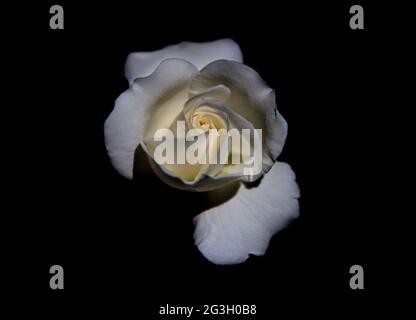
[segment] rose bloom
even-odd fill
[[[113,166],[120,174],[129,179],[133,179],[133,167],[141,164],[135,161],[135,153],[139,145],[144,149],[156,174],[168,185],[185,190],[198,191],[225,190],[231,183],[239,182],[239,187],[233,197],[217,206],[203,212],[194,218],[195,229],[194,241],[201,253],[210,261],[217,264],[232,264],[244,262],[250,255],[264,255],[272,236],[299,215],[298,197],[299,192],[294,173],[288,164],[276,161],[283,148],[287,133],[287,123],[277,110],[274,90],[268,87],[256,71],[244,64],[241,51],[237,43],[230,39],[202,43],[185,42],[156,51],[132,53],[127,57],[125,72],[130,87],[117,98],[114,108],[104,125],[106,147]],[[174,129],[178,120],[185,121],[187,130],[194,128],[204,129],[262,129],[261,173],[247,176],[243,172],[243,164],[159,164],[153,157],[156,144],[154,134],[159,129]]]

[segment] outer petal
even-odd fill
[[[248,258],[249,254],[260,255],[264,254],[273,235],[284,227],[293,219],[299,215],[299,208],[298,204],[299,190],[295,180],[295,174],[287,163],[275,163],[271,170],[266,174],[258,187],[249,189],[242,185],[235,196],[231,200],[198,215],[193,219],[196,226],[194,235],[195,243],[203,255],[212,262],[218,264],[234,264],[243,262]]]
[[[231,91],[231,96],[223,103],[228,107],[252,123],[256,129],[263,129],[263,171],[267,172],[273,164],[282,150],[287,134],[287,123],[277,110],[274,90],[270,89],[255,70],[243,64],[232,61],[220,60],[211,63],[201,70],[197,77],[192,81],[191,94],[199,94],[214,86],[223,85],[227,86]]]
[[[130,84],[135,78],[147,76],[153,72],[160,63],[162,61],[169,58],[178,58],[188,61],[193,64],[199,69],[216,60],[223,59],[241,62],[243,61],[241,50],[236,42],[230,39],[223,39],[215,41],[202,43],[184,42],[174,45],[168,46],[160,50],[149,52],[141,52],[131,53],[128,57],[125,66],[125,74]]]
[[[182,109],[181,102],[182,104],[187,100],[190,82],[194,78],[198,71],[195,66],[186,61],[177,59],[169,59],[162,62],[150,76],[145,78],[136,79],[131,87],[117,98],[114,109],[105,122],[104,127],[104,131],[106,147],[112,163],[116,170],[122,175],[131,179],[133,175],[133,170],[135,150],[141,142],[148,127],[155,121],[164,122],[169,123],[170,119],[175,119]],[[167,100],[173,104],[166,104]]]

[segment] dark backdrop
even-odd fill
[[[377,159],[389,141],[380,128],[380,116],[387,109],[380,98],[383,76],[384,39],[389,33],[382,21],[380,9],[365,3],[365,30],[350,30],[349,25],[349,7],[356,3],[268,4],[257,1],[249,3],[194,2],[190,4],[143,3],[139,1],[87,4],[61,1],[65,11],[65,30],[49,30],[49,8],[53,3],[26,5],[2,12],[3,16],[17,16],[12,25],[6,26],[7,51],[14,59],[10,66],[14,72],[11,84],[12,103],[8,107],[17,119],[8,132],[13,138],[8,152],[13,165],[3,170],[10,180],[7,197],[12,203],[6,214],[10,221],[5,227],[11,234],[6,241],[8,277],[18,296],[25,295],[52,318],[67,314],[96,316],[112,314],[114,319],[137,318],[156,319],[159,306],[167,304],[191,305],[214,304],[257,304],[258,316],[265,319],[279,318],[282,312],[297,315],[303,312],[335,319],[340,313],[370,315],[383,291],[383,253],[387,246],[381,226],[385,216],[377,202],[380,197],[382,164]],[[172,189],[154,177],[149,176],[130,181],[119,176],[112,167],[106,153],[103,138],[103,123],[113,107],[114,99],[129,86],[124,77],[124,62],[129,52],[151,50],[182,41],[208,41],[230,36],[240,44],[246,64],[254,68],[277,93],[278,109],[289,123],[289,135],[280,160],[290,163],[296,173],[301,192],[301,217],[274,237],[265,256],[251,258],[244,264],[224,267],[213,265],[203,258],[194,245],[192,218],[199,211],[197,195]],[[60,263],[65,269],[65,288],[62,292],[49,290],[49,266]],[[352,291],[349,287],[349,267],[355,264],[363,265],[365,272],[365,291]]]

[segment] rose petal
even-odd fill
[[[192,96],[185,104],[184,109],[184,116],[188,123],[191,123],[191,118],[195,112],[205,111],[209,113],[217,115],[222,118],[226,126],[222,126],[228,129],[246,129],[255,130],[251,123],[231,109],[224,105],[224,101],[228,100],[231,94],[231,90],[223,85],[219,85],[207,89],[204,91]],[[225,165],[219,164],[210,165],[206,174],[214,179],[217,177],[223,177],[227,175],[240,176],[244,175],[244,166],[242,162],[241,164],[229,164]],[[244,176],[243,180],[250,181],[254,181],[264,173],[260,173],[259,175],[253,176]],[[252,142],[251,147],[253,148]]]
[[[105,122],[104,129],[106,147],[112,163],[115,169],[122,175],[130,179],[133,177],[134,154],[136,149],[141,142],[146,130],[154,128],[162,128],[175,119],[182,109],[183,103],[187,100],[190,81],[194,78],[198,71],[195,66],[186,61],[178,59],[169,59],[163,61],[149,77],[136,79],[131,87],[121,94],[116,100],[114,109]]]
[[[284,227],[293,219],[299,215],[298,198],[299,192],[294,173],[287,163],[275,163],[256,188],[248,189],[242,184],[236,195],[231,200],[200,214],[194,218],[195,230],[194,237],[195,243],[203,255],[212,262],[218,264],[234,264],[243,262],[248,258],[249,254],[260,255],[264,254],[273,235]]]
[[[219,85],[214,87],[209,88],[205,91],[193,96],[185,103],[183,111],[185,120],[187,121],[189,127],[192,127],[192,122],[191,118],[196,108],[208,102],[221,102],[225,100],[230,96],[231,92],[225,85]],[[222,117],[225,121],[228,115],[222,111]]]
[[[219,177],[211,177],[203,174],[200,178],[195,181],[189,181],[177,176],[168,170],[163,166],[158,165],[155,160],[149,157],[151,167],[158,176],[163,181],[168,185],[175,188],[183,190],[190,191],[202,192],[214,190],[236,181],[240,179],[240,175],[231,175]]]
[[[231,96],[223,103],[229,108],[233,110],[240,115],[253,124],[256,129],[263,129],[263,173],[267,172],[271,167],[281,152],[287,135],[287,123],[277,110],[274,90],[268,87],[256,71],[246,65],[233,61],[219,60],[211,63],[201,70],[197,77],[193,80],[191,88],[191,95],[195,95],[204,92],[209,88],[221,85],[227,86],[231,91]]]
[[[178,58],[188,61],[193,64],[199,69],[216,60],[222,59],[231,60],[242,62],[242,53],[237,43],[230,39],[223,39],[215,41],[202,43],[184,42],[174,45],[168,46],[160,50],[148,52],[139,52],[131,53],[128,57],[125,66],[125,74],[130,84],[135,78],[147,76],[153,72],[160,63],[162,61],[169,58]]]
[[[192,164],[187,163],[185,158],[186,150],[195,141],[184,141],[185,150],[178,148],[176,142],[173,158],[177,159],[179,153],[184,158],[185,162],[184,164],[176,163],[170,163],[158,164],[161,168],[156,168],[156,162],[154,167],[154,171],[159,171],[163,174],[166,174],[172,177],[180,179],[184,184],[192,184],[196,182],[206,170],[207,165],[201,164]],[[154,136],[146,136],[143,140],[142,147],[150,159],[154,159],[154,156],[157,146],[165,143],[164,138],[162,141],[154,139]],[[181,111],[171,124],[169,128],[173,134],[173,138],[177,140],[178,121],[182,121],[184,125],[183,131],[187,132],[189,128],[186,124],[183,112]]]

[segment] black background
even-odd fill
[[[32,4],[1,11],[4,18],[16,15],[18,19],[5,25],[3,41],[9,41],[5,53],[14,58],[8,66],[15,76],[9,79],[11,103],[7,109],[14,118],[4,117],[4,127],[10,124],[7,154],[10,166],[4,166],[4,175],[9,177],[7,198],[12,204],[6,211],[5,249],[9,255],[5,264],[9,271],[5,274],[17,296],[25,296],[35,302],[30,308],[42,310],[45,318],[84,314],[94,316],[111,314],[115,318],[157,318],[159,307],[168,303],[174,305],[231,304],[257,304],[258,318],[271,319],[287,313],[296,316],[304,313],[334,318],[341,314],[366,316],[385,308],[379,300],[386,295],[385,276],[389,246],[384,228],[389,204],[380,202],[385,177],[380,156],[392,145],[383,125],[389,104],[381,97],[385,83],[387,48],[385,43],[390,31],[384,20],[386,7],[361,3],[365,11],[365,30],[349,29],[349,7],[357,3],[269,4],[259,1],[248,3],[195,2],[191,4],[127,2],[85,4],[61,1],[65,11],[65,30],[49,30],[49,7],[56,3]],[[250,258],[245,264],[233,266],[216,266],[206,261],[193,244],[192,217],[201,211],[199,203],[202,195],[174,190],[152,176],[138,177],[132,181],[121,178],[112,167],[106,153],[103,138],[103,123],[111,111],[115,98],[128,87],[124,74],[124,62],[129,52],[154,50],[183,41],[209,41],[226,37],[232,38],[240,44],[246,64],[254,68],[277,93],[278,109],[289,123],[289,135],[280,160],[290,163],[296,173],[301,192],[301,217],[274,237],[265,256]],[[349,285],[349,267],[355,264],[363,265],[365,272],[365,290],[350,290]],[[65,289],[54,291],[49,288],[49,266],[61,264],[65,271]]]

